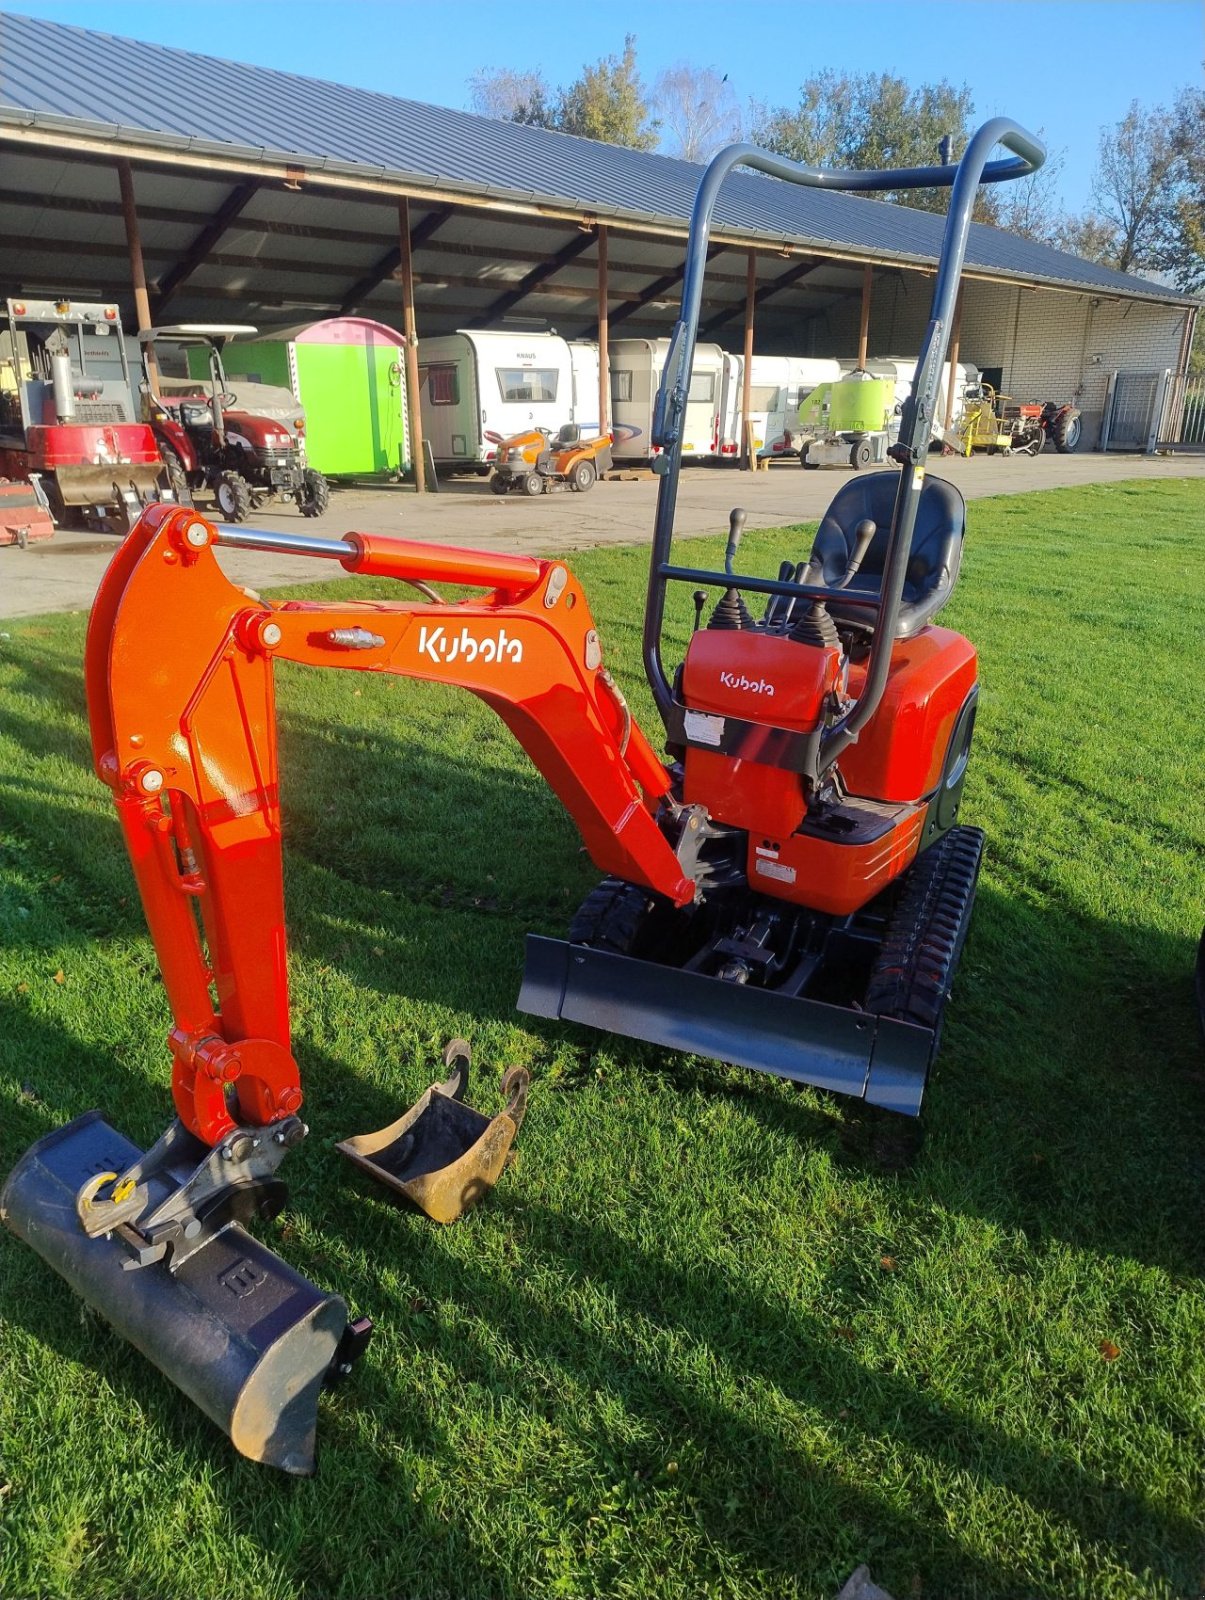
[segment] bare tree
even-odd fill
[[[691,162],[704,162],[722,146],[741,137],[741,115],[735,95],[729,85],[727,74],[722,75],[713,67],[699,68],[679,63],[662,72],[655,81],[653,98],[661,123],[663,144],[669,154]]]
[[[994,225],[1013,234],[1035,241],[1059,246],[1067,221],[1060,208],[1056,182],[1065,167],[1065,153],[1061,150],[1049,150],[1045,163],[1039,170],[1025,178],[998,185],[993,192],[994,208]],[[1038,129],[1039,137],[1044,137],[1044,129]]]
[[[523,70],[508,68],[481,69],[469,79],[470,101],[472,109],[480,115],[502,120],[548,126],[550,121],[548,86],[540,70]]]
[[[1114,229],[1118,243],[1113,264],[1122,272],[1159,265],[1156,240],[1177,158],[1171,118],[1162,107],[1142,108],[1135,99],[1125,117],[1112,128],[1102,128],[1093,195],[1102,220]]]

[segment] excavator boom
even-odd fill
[[[597,632],[581,587],[561,562],[351,534],[340,541],[291,540],[293,549],[337,547],[346,570],[421,586],[424,595],[413,600],[343,604],[252,599],[224,575],[214,553],[224,533],[187,508],[150,508],[109,568],[92,614],[85,657],[95,770],[112,789],[175,1021],[170,1037],[176,1110],[188,1131],[213,1145],[236,1125],[261,1125],[297,1113],[302,1091],[290,1048],[273,665],[275,660],[410,677],[463,686],[497,711],[567,808],[599,870],[639,884],[677,905],[689,902],[695,889],[653,815],[669,798],[669,774],[632,718],[604,664]],[[429,587],[432,581],[486,589],[484,596],[445,602]]]

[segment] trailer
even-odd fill
[[[224,345],[223,360],[227,376],[288,389],[304,411],[304,453],[307,466],[329,478],[405,473],[411,465],[407,417],[403,335],[379,322],[360,317],[336,317]],[[189,352],[190,375],[197,379],[206,376],[204,351]]]
[[[652,442],[653,407],[670,343],[668,339],[623,338],[610,342],[610,359],[613,453],[617,460],[646,461],[659,452]],[[682,456],[699,459],[719,457],[721,408],[726,353],[716,344],[698,344],[695,349],[684,420]]]
[[[424,437],[429,442],[437,471],[488,473],[502,441],[535,428],[554,434],[567,423],[579,422],[583,437],[598,435],[598,356],[594,347],[592,379],[589,345],[571,344],[557,334],[464,329],[419,341],[420,404]]]
[[[752,362],[750,420],[753,426],[753,447],[759,459],[775,459],[800,453],[798,414],[800,404],[821,383],[836,381],[842,375],[839,361],[829,358],[754,355]],[[725,356],[722,388],[719,455],[723,458],[738,459],[742,452],[742,419],[744,356],[729,353]]]

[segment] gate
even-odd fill
[[[1170,369],[1148,372],[1113,372],[1110,376],[1102,421],[1100,444],[1102,450],[1151,453],[1155,450],[1171,376]]]
[[[1205,451],[1205,377],[1190,378],[1182,372],[1173,381],[1172,391],[1158,445],[1159,450]]]

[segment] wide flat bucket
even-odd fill
[[[230,1223],[172,1272],[161,1262],[129,1271],[132,1255],[114,1236],[86,1237],[77,1218],[76,1196],[83,1183],[100,1172],[124,1172],[140,1157],[139,1149],[92,1111],[40,1139],[21,1157],[0,1193],[0,1219],[224,1431],[242,1455],[299,1476],[315,1472],[318,1395],[329,1375],[348,1320],[343,1300],[318,1289],[236,1223]]]
[[[838,1092],[908,1116],[918,1115],[937,1038],[930,1028],[805,998],[793,996],[530,934],[518,1009],[532,1015],[569,1021]]]

